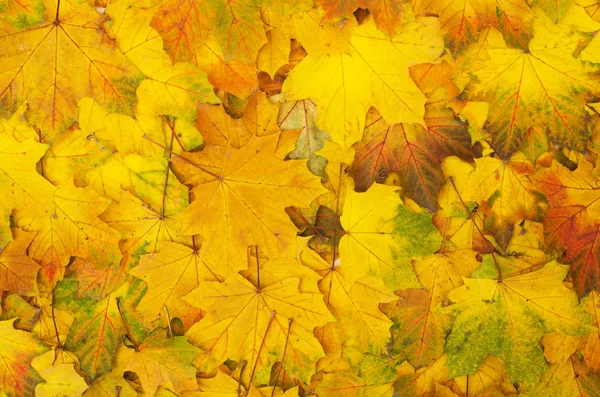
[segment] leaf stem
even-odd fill
[[[220,181],[222,181],[223,177],[205,169],[186,158],[176,153],[169,149],[165,146],[156,141],[144,134],[143,138],[149,141],[159,147],[169,152],[176,157],[196,168],[215,178]]]
[[[169,311],[167,306],[165,305],[164,304],[163,308],[166,313],[167,318],[168,332],[169,338],[172,338],[173,336],[173,332],[171,326],[171,321]]]
[[[121,308],[121,299],[120,297],[116,297],[117,308],[126,332],[126,334],[130,341],[133,345],[136,351],[139,351],[139,343],[135,341],[136,340],[132,337],[132,333],[131,333],[125,320],[124,319]]]
[[[59,333],[56,321],[55,310],[55,290],[56,286],[55,286],[52,291],[51,308],[52,319],[57,341],[57,346],[58,348],[62,348],[62,344],[60,340]]]
[[[57,2],[57,6],[56,11],[54,24],[58,24],[59,20],[59,13],[61,2],[61,0],[58,0]]]
[[[167,161],[165,169],[165,176],[162,195],[162,201],[160,215],[160,219],[164,219],[166,200],[167,191],[169,176],[170,166],[170,162],[172,155],[172,150],[175,133],[168,119],[164,116],[167,123],[171,129],[172,132],[169,147],[169,149],[164,152],[168,154]]]
[[[260,292],[261,290],[260,271],[260,263],[258,250],[258,246],[256,245],[254,246],[255,250],[256,261],[257,279],[257,292]]]
[[[293,318],[289,318],[288,321],[288,326],[285,343],[281,361],[281,364],[279,368],[276,376],[274,382],[272,391],[271,396],[272,397],[274,396],[275,388],[276,388],[279,377],[282,371],[284,366],[286,353],[292,326],[293,320]]]
[[[252,385],[254,375],[257,368],[261,353],[266,341],[266,339],[272,324],[276,316],[276,312],[275,310],[271,310],[270,314],[270,318],[265,331],[261,344],[257,353],[256,361],[255,361],[251,374],[248,384],[248,385]]]
[[[247,360],[243,359],[241,364],[237,390],[237,396],[240,397],[241,397],[241,390],[243,374],[245,369],[247,365]]]

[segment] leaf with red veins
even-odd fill
[[[30,122],[37,125],[42,131],[42,141],[52,142],[60,131],[69,125],[77,116],[77,100],[89,95],[102,104],[124,113],[132,114],[135,100],[135,90],[142,76],[118,49],[116,44],[103,29],[105,19],[86,3],[77,5],[64,1],[46,10],[46,23],[20,31],[5,28],[0,34],[0,48],[3,48],[0,63],[0,100],[4,112],[12,113],[24,100],[28,100]]]
[[[99,268],[90,262],[80,258],[76,258],[74,262],[68,268],[74,270],[76,275],[75,277],[78,283],[77,298],[88,298],[97,300],[101,300],[111,293],[122,284],[125,280],[127,269],[125,266],[126,262],[122,261],[120,265],[106,268]]]
[[[567,257],[569,258],[571,275],[573,278],[573,288],[577,291],[579,296],[583,296],[587,294],[591,291],[600,289],[600,225],[594,225],[575,232],[567,245]]]
[[[27,296],[36,295],[36,279],[40,266],[32,259],[27,254],[27,249],[35,234],[24,232],[18,228],[13,231],[14,239],[0,251],[0,290]]]
[[[535,24],[535,34],[525,50],[497,46],[485,49],[490,58],[484,67],[475,71],[463,94],[467,100],[486,101],[492,106],[485,128],[492,134],[491,147],[504,158],[508,158],[518,150],[531,126],[537,126],[543,130],[554,144],[574,150],[585,150],[589,135],[586,102],[594,102],[599,89],[590,76],[590,69],[580,60],[573,57],[575,45],[552,31],[544,19]]]
[[[445,339],[451,328],[452,319],[447,315],[431,311],[437,306],[442,303],[452,289],[463,284],[463,277],[468,277],[479,265],[474,251],[463,250],[448,254],[437,254],[421,259],[411,261],[420,283],[427,289],[408,289],[395,292],[399,299],[390,303],[380,303],[380,308],[394,323],[391,329],[392,337],[392,352],[408,359],[411,364],[418,368],[430,365],[443,354],[444,350]]]
[[[457,118],[452,110],[446,107],[446,102],[440,97],[444,92],[440,90],[435,93],[433,98],[425,106],[425,120],[427,128],[414,124],[397,124],[389,126],[374,108],[369,111],[362,141],[355,145],[356,153],[354,162],[350,170],[350,175],[355,179],[357,191],[366,191],[371,184],[379,180],[382,172],[386,174],[397,172],[400,177],[400,183],[408,197],[424,207],[435,210],[438,195],[444,180],[440,166],[443,159],[452,154],[468,161],[472,157],[470,136],[466,125]]]
[[[226,62],[232,59],[238,59],[240,62],[249,63],[255,62],[259,49],[267,42],[260,13],[260,1],[256,0],[211,0],[206,2],[208,10],[207,19],[212,21],[213,33],[222,48]]]
[[[209,38],[204,44],[196,53],[196,63],[207,73],[209,81],[213,86],[232,94],[240,98],[247,98],[257,86],[257,81],[256,76],[258,72],[254,62],[243,63],[236,59],[226,60],[220,47],[213,38]]]
[[[531,36],[530,29],[531,22],[534,16],[525,0],[497,0],[493,1],[481,0],[467,0],[463,1],[449,0],[412,0],[413,8],[416,14],[427,12],[439,15],[442,31],[445,35],[445,41],[450,49],[461,49],[477,39],[478,33],[487,27],[494,27],[502,33],[509,44],[520,47],[524,46]]]
[[[79,359],[81,370],[93,380],[111,370],[118,350],[126,333],[120,313],[117,301],[117,296],[121,296],[127,290],[127,284],[123,284],[119,290],[98,301],[90,299],[82,299],[74,302],[79,303],[77,316],[69,331],[65,345],[65,349],[75,353]]]
[[[207,23],[211,20],[206,17],[207,10],[203,2],[192,0],[169,0],[161,3],[149,25],[158,31],[163,40],[166,51],[174,62],[185,61],[194,61],[196,57],[196,51],[204,42],[208,34],[209,27]]]
[[[549,207],[544,222],[546,243],[552,248],[561,249],[567,248],[567,256],[571,261],[571,271],[574,276],[574,285],[580,297],[598,285],[598,257],[597,227],[600,223],[600,188],[597,181],[593,176],[593,165],[581,158],[578,168],[572,171],[555,161],[550,168],[540,170],[531,176],[532,181],[542,191],[549,201]]]

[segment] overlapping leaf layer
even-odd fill
[[[594,0],[7,0],[0,4],[0,396],[113,396],[349,397],[600,396],[600,2]]]

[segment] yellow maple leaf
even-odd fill
[[[29,101],[32,121],[44,128],[42,138],[51,142],[62,129],[75,119],[77,101],[84,96],[91,96],[103,104],[127,113],[131,113],[135,90],[141,78],[140,72],[126,59],[103,29],[104,18],[86,3],[78,5],[74,3],[46,0],[45,23],[22,31],[4,30],[0,35],[0,45],[4,50],[0,67],[4,71],[0,76],[0,99],[6,109],[12,109],[24,99]]]
[[[164,330],[158,329],[146,337],[136,348],[131,356],[131,360],[124,371],[133,371],[138,375],[145,392],[149,395],[154,395],[160,385],[181,394],[184,390],[193,390],[197,388],[196,371],[191,364],[194,358],[201,353],[199,349],[189,344],[185,337],[179,336],[167,338]]]
[[[81,396],[83,392],[87,390],[88,386],[82,376],[77,373],[74,367],[75,363],[71,363],[57,362],[56,357],[61,353],[55,350],[51,350],[43,354],[34,358],[31,363],[32,367],[35,368],[45,381],[37,385],[35,391],[35,397],[50,397],[58,395],[69,397],[74,397]]]
[[[27,332],[15,329],[13,326],[15,319],[12,320],[0,321],[0,340],[2,344],[2,348],[0,352],[0,369],[4,375],[0,380],[0,386],[4,392],[11,396],[30,395],[34,395],[34,390],[37,384],[44,380],[40,375],[31,365],[32,358],[49,350],[35,336]]]
[[[349,192],[345,201],[341,222],[345,233],[341,239],[339,248],[341,265],[347,270],[347,281],[350,286],[362,276],[369,274],[381,279],[390,291],[419,286],[410,264],[412,258],[423,256],[441,247],[441,238],[431,222],[431,216],[427,214],[412,213],[401,201],[398,190],[395,186],[373,184],[366,193]]]
[[[262,281],[258,273],[255,278],[245,278],[240,275],[227,278],[225,282],[205,282],[183,298],[191,304],[203,309],[204,317],[189,330],[186,335],[192,343],[207,351],[199,360],[200,369],[210,371],[227,359],[237,361],[240,366],[245,362],[240,377],[249,385],[255,380],[260,384],[268,382],[272,365],[277,361],[281,362],[287,373],[306,381],[314,370],[313,364],[324,355],[322,348],[313,334],[313,329],[332,320],[319,292],[300,289],[299,279],[290,275],[281,279],[273,279],[269,282]],[[279,263],[279,266],[293,266],[298,264],[292,260]]]
[[[206,259],[212,263],[228,263],[220,272],[225,278],[244,268],[243,264],[246,257],[246,250],[249,245],[259,245],[270,257],[283,256],[295,253],[295,239],[296,229],[283,210],[289,206],[307,206],[311,200],[324,191],[318,178],[310,173],[303,162],[298,160],[282,161],[273,154],[277,143],[277,135],[265,137],[255,137],[241,149],[230,147],[221,148],[214,146],[218,154],[211,159],[211,147],[193,157],[189,155],[177,159],[176,172],[184,172],[195,179],[184,182],[193,186],[192,192],[195,198],[182,214],[183,234],[201,234],[206,248]],[[205,162],[214,168],[204,167]]]
[[[573,57],[572,53],[576,40],[564,40],[565,34],[558,30],[542,13],[533,24],[534,36],[525,50],[512,48],[505,45],[485,48],[490,58],[484,67],[473,72],[473,79],[466,88],[464,94],[469,100],[480,100],[496,104],[495,111],[490,113],[486,125],[492,136],[492,146],[505,160],[516,152],[530,127],[536,126],[542,128],[555,144],[578,150],[584,149],[588,135],[586,128],[587,113],[585,106],[586,102],[593,102],[597,89],[590,77],[591,70],[579,59]]]
[[[347,53],[313,55],[310,51],[307,57],[291,71],[283,87],[288,100],[312,98],[320,109],[317,119],[317,126],[330,133],[333,140],[345,149],[361,138],[365,123],[365,115],[370,106],[375,106],[388,123],[397,123],[402,122],[423,124],[425,96],[411,80],[408,70],[409,66],[433,61],[439,56],[443,48],[442,40],[438,35],[438,22],[432,18],[421,18],[416,21],[404,24],[399,31],[391,40],[378,30],[373,22],[369,21],[353,29],[348,42],[349,49]]]
[[[302,263],[316,272],[321,278],[319,282],[319,290],[323,295],[323,299],[342,327],[348,345],[353,344],[364,352],[382,353],[386,349],[389,337],[389,329],[392,323],[379,309],[379,302],[388,302],[394,299],[394,295],[387,292],[381,280],[367,276],[361,278],[352,284],[348,283],[345,268],[338,263],[326,263],[314,250],[306,249],[301,254]]]

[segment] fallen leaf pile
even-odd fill
[[[600,1],[587,0],[3,0],[0,9],[0,396],[364,397],[600,396]]]

